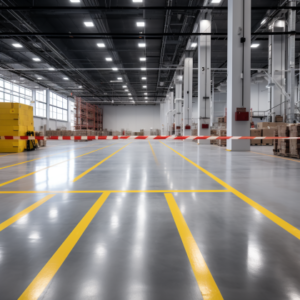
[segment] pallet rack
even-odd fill
[[[102,131],[103,129],[103,112],[102,108],[99,108],[98,106],[90,104],[86,102],[79,97],[75,97],[75,130],[89,130]]]

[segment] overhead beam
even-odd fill
[[[209,9],[213,11],[227,11],[229,7],[223,6],[216,6],[218,5],[210,6],[202,6],[172,6],[171,8],[167,6],[112,6],[108,7],[104,6],[87,6],[83,7],[79,6],[10,6],[0,7],[0,11],[12,10],[13,11],[31,11],[35,12],[52,10],[50,11],[60,11],[64,10],[73,11],[80,13],[85,12],[94,12],[118,10],[126,10],[126,11],[130,10],[134,11],[139,10],[143,11],[144,10],[192,10],[192,11],[196,10],[200,10]],[[293,7],[285,5],[286,6],[269,5],[271,6],[254,6],[250,9],[255,10],[294,10],[299,11],[300,7]]]

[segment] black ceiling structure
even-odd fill
[[[87,101],[99,104],[135,99],[136,103],[159,102],[164,99],[170,87],[176,70],[185,52],[189,40],[196,41],[199,34],[192,31],[198,16],[201,12],[208,9],[212,11],[212,65],[215,87],[226,80],[226,71],[218,72],[217,69],[227,69],[227,0],[213,6],[203,7],[205,0],[144,0],[142,5],[131,0],[82,0],[78,3],[73,3],[68,0],[1,0],[0,5],[0,74],[32,88],[48,88],[68,96],[81,96]],[[268,63],[268,35],[272,34],[267,26],[273,19],[284,18],[290,9],[286,0],[252,0],[252,39],[259,42],[260,47],[252,50],[252,68],[266,68]],[[193,50],[194,64],[194,96],[197,96],[197,47]],[[298,23],[296,32],[285,32],[281,37],[286,39],[289,34],[300,35]],[[300,52],[299,39],[296,40],[296,53]],[[83,22],[92,22],[94,27],[86,27]],[[145,27],[137,27],[136,22],[145,22]],[[14,43],[22,44],[22,48],[12,47]],[[138,43],[145,43],[147,47],[139,47]],[[40,58],[39,63],[32,60],[36,57]],[[297,5],[297,22],[300,8]],[[139,60],[146,57],[146,61]],[[70,80],[63,80],[66,76]]]

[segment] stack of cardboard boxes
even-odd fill
[[[209,135],[213,136],[217,136],[217,129],[211,129],[211,134]],[[218,145],[218,140],[211,140],[210,143],[212,145]]]
[[[290,146],[290,157],[299,159],[300,157],[300,139],[292,139],[294,140],[289,140]],[[289,126],[289,129],[290,137],[300,137],[300,124],[293,124]]]
[[[277,155],[282,156],[289,157],[290,149],[290,145],[289,140],[281,139],[279,140],[278,141],[278,148]],[[281,124],[278,128],[278,136],[281,137],[289,137],[289,126],[286,124],[282,125]]]

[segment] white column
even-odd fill
[[[46,130],[49,130],[50,124],[50,91],[48,88],[46,91],[46,126],[47,126]]]
[[[290,96],[289,109],[287,121],[291,123],[293,123],[295,119],[294,108],[295,110],[295,35],[289,35],[288,40],[288,66],[289,70],[288,75],[288,93]],[[288,30],[291,31],[296,31],[296,11],[291,9],[288,13]],[[296,6],[296,1],[291,1],[289,6]]]
[[[212,78],[212,92],[210,104],[210,127],[212,127],[214,122],[214,110],[215,98],[214,83],[214,75]]]
[[[182,99],[182,81],[183,77],[181,72],[179,71],[177,71],[175,77],[176,75],[175,84],[175,108],[176,112],[175,121],[175,134],[176,136],[180,136],[182,132],[181,124],[182,122],[182,101],[178,99]]]
[[[250,121],[235,121],[235,113],[237,108],[244,107],[250,113],[250,105],[251,65],[251,0],[228,0],[228,72],[227,95],[227,136],[250,136]],[[236,141],[232,140],[227,140],[227,149],[235,151],[250,151],[250,140],[240,140]]]
[[[272,100],[271,105],[272,121],[275,122],[275,116],[278,115],[284,116],[285,111],[284,110],[285,104],[279,105],[285,101],[285,97],[282,94],[281,90],[275,82],[281,86],[285,88],[285,44],[286,46],[285,39],[285,35],[273,35],[272,38],[272,78],[274,82],[272,82],[273,87],[272,88]],[[280,20],[275,22],[272,26],[273,28],[273,32],[285,32],[285,21]]]
[[[198,134],[199,136],[203,135],[208,136],[210,135],[210,111],[211,89],[211,36],[199,36],[198,41]],[[207,14],[206,18],[201,18],[199,26],[199,33],[211,33],[211,14]],[[210,144],[209,140],[201,141],[201,144]],[[202,124],[208,125],[208,129],[202,128]]]
[[[184,98],[183,119],[183,135],[186,136],[190,136],[191,134],[192,120],[192,107],[193,85],[193,58],[191,57],[186,57],[184,63],[184,94],[183,98]]]

